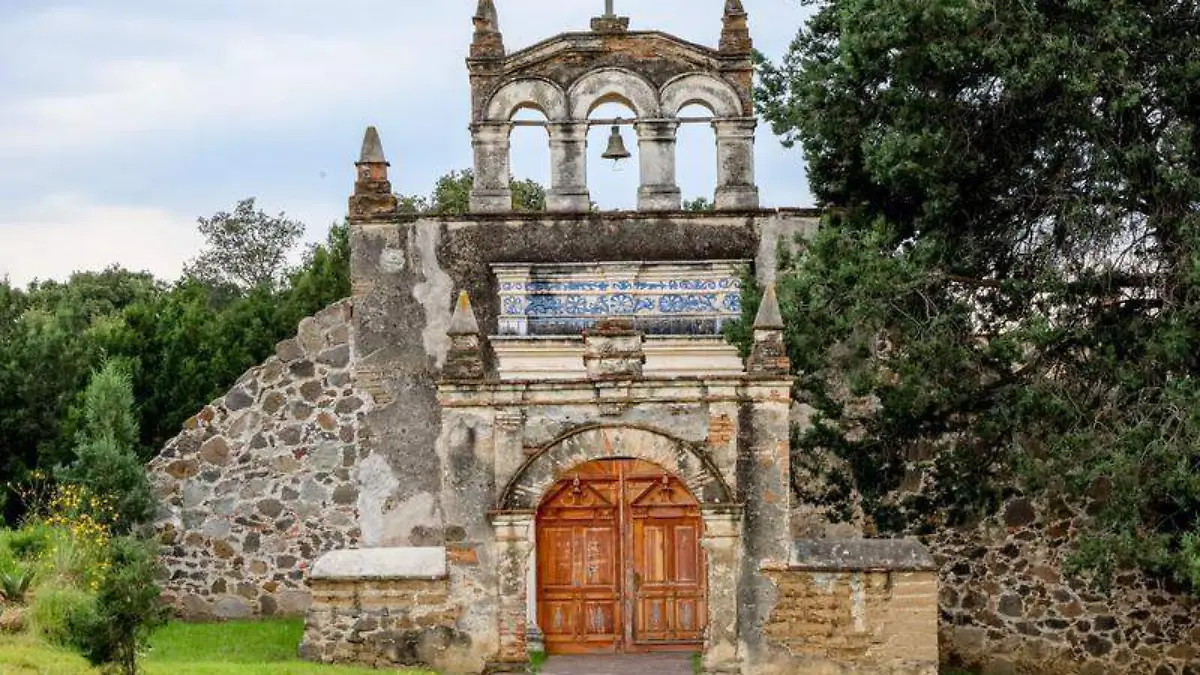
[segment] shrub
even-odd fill
[[[138,428],[131,378],[119,362],[111,361],[95,373],[83,394],[83,425],[77,436],[76,461],[58,474],[62,481],[76,487],[87,486],[86,495],[92,499],[81,499],[75,506],[76,512],[82,511],[114,533],[126,535],[153,516],[155,503],[149,479],[138,456]]]
[[[0,597],[9,603],[24,604],[27,592],[34,577],[34,571],[15,565],[11,571],[0,571]]]
[[[151,543],[132,537],[122,537],[113,540],[111,546],[112,566],[100,585],[95,612],[72,618],[70,623],[77,645],[88,660],[95,665],[110,664],[119,672],[128,675],[136,675],[138,648],[144,644],[151,630],[165,622],[165,611],[159,601],[160,590],[154,582],[156,567],[155,550]]]
[[[46,585],[37,589],[32,606],[32,623],[36,633],[48,641],[62,646],[73,647],[80,647],[80,629],[94,623],[97,612],[97,599],[95,595],[75,587],[59,585]]]
[[[54,536],[53,528],[43,523],[32,522],[17,530],[11,530],[0,533],[0,556],[6,548],[17,560],[32,561],[42,556],[51,549]]]

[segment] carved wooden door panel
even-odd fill
[[[617,467],[589,465],[572,478],[559,483],[544,502],[538,517],[539,624],[544,632],[548,651],[561,654],[616,651],[621,642],[622,618],[619,536],[620,497]]]
[[[705,565],[699,541],[701,526],[698,504],[680,481],[650,463],[632,460],[596,462],[575,470],[550,491],[538,513],[538,620],[550,652],[558,654],[696,649],[701,644],[707,610],[705,604]]]
[[[691,647],[702,641],[707,613],[705,602],[705,567],[700,541],[700,519],[699,505],[679,479],[665,475],[659,470],[657,476],[645,474],[631,476],[626,485],[628,512],[631,518],[632,552],[631,568],[633,578],[628,595],[632,605],[632,644],[635,649],[669,649],[675,647]]]

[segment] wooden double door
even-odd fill
[[[697,651],[701,646],[707,618],[706,593],[706,564],[700,542],[702,523],[698,502],[682,482],[655,465],[637,460],[596,461],[573,471],[549,492],[537,514],[537,597],[538,621],[550,653],[563,654],[664,651]]]

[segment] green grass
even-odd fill
[[[537,652],[530,652],[529,656],[530,666],[530,671],[533,675],[537,675],[542,672],[542,669],[548,659],[547,653],[543,651]]]
[[[220,624],[171,624],[157,631],[152,637],[143,663],[146,675],[377,675],[380,671],[357,668],[314,665],[299,661],[295,654],[303,634],[303,622],[298,620],[234,622]],[[0,637],[0,675],[98,675],[98,671],[89,667],[83,659],[69,652],[45,644],[31,637]],[[421,675],[421,671],[388,671],[411,675]]]

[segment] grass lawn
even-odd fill
[[[364,669],[313,665],[297,660],[296,651],[303,634],[303,622],[299,620],[233,622],[222,624],[171,624],[153,634],[144,662],[145,675],[373,675],[381,671]],[[89,667],[85,660],[68,651],[47,645],[29,637],[0,637],[0,675],[97,675],[98,671]],[[409,671],[396,671],[408,675],[423,675],[422,671]]]

